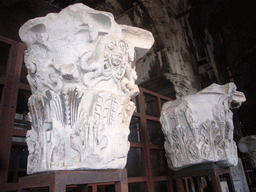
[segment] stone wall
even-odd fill
[[[134,5],[134,7],[125,14],[121,15],[117,20],[118,23],[130,23],[134,25],[148,30],[152,32],[155,39],[155,43],[152,50],[144,57],[137,62],[138,84],[142,83],[146,81],[154,80],[154,78],[162,76],[170,81],[174,86],[176,93],[176,97],[178,97],[196,92],[199,87],[197,76],[198,70],[195,58],[193,56],[190,52],[187,38],[184,27],[182,23],[183,19],[177,19],[176,15],[186,7],[183,5],[187,3],[182,0],[172,1],[164,0],[160,1],[146,0]]]

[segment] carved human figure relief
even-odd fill
[[[30,20],[21,27],[19,33],[22,40],[27,46],[24,59],[28,72],[27,78],[32,90],[32,94],[28,102],[32,127],[27,134],[27,142],[29,151],[28,164],[28,174],[56,170],[87,169],[121,169],[125,167],[128,152],[130,145],[128,141],[129,125],[135,106],[131,99],[139,93],[138,86],[134,83],[137,78],[135,67],[136,59],[143,57],[155,42],[151,33],[142,29],[117,24],[111,13],[94,10],[80,3],[72,5],[64,9],[59,13],[51,13],[43,17]]]
[[[222,166],[232,166],[236,165],[238,160],[236,143],[233,140],[233,114],[230,109],[238,107],[245,101],[244,93],[236,91],[236,87],[234,83],[229,83],[225,85],[221,85],[213,84],[197,93],[193,95],[186,96],[176,100],[165,103],[163,106],[160,119],[162,125],[162,129],[165,135],[165,147],[168,164],[171,169],[176,170],[196,164],[200,164],[210,162],[216,162]]]

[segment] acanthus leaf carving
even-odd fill
[[[25,63],[28,70],[27,78],[33,94],[29,100],[32,129],[28,131],[27,142],[29,149],[28,174],[56,170],[87,169],[121,169],[125,167],[127,155],[130,145],[128,141],[129,129],[129,124],[135,105],[130,99],[139,93],[138,87],[135,83],[137,76],[135,69],[135,59],[144,56],[154,43],[153,35],[148,31],[134,27],[119,25],[114,21],[114,16],[110,13],[93,10],[79,2],[66,8],[59,13],[52,13],[42,17],[29,20],[19,29],[19,35],[28,48],[25,52]]]
[[[215,84],[208,87],[194,95],[189,95],[175,101],[164,103],[160,119],[162,125],[162,129],[166,137],[165,144],[165,149],[169,167],[174,170],[193,165],[211,162],[215,162],[223,166],[231,166],[237,164],[237,151],[235,142],[233,140],[233,130],[232,113],[229,107],[231,106],[231,102],[235,102],[239,105],[246,100],[243,94],[235,90],[235,85],[231,83],[222,86]],[[233,97],[234,94],[240,97]],[[235,98],[235,101],[231,100]]]
[[[105,155],[111,151],[111,141],[116,139],[115,149],[107,159],[105,163],[112,162],[116,157],[118,160],[125,159],[129,148],[129,143],[127,140],[129,132],[129,123],[133,112],[135,108],[134,103],[131,102],[128,96],[115,95],[108,92],[89,92],[85,89],[80,90],[75,87],[63,90],[57,94],[50,90],[46,92],[45,96],[33,96],[29,99],[31,114],[31,120],[36,119],[36,124],[32,122],[32,129],[28,132],[27,143],[30,146],[29,165],[28,173],[38,172],[55,169],[63,169],[69,167],[73,169],[79,166],[85,168],[92,166],[96,161],[98,166],[104,162]],[[92,100],[91,104],[84,103],[85,100]],[[124,166],[124,162],[119,165]]]

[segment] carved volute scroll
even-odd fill
[[[117,24],[111,13],[94,10],[82,4],[75,4],[63,9],[59,14],[51,13],[43,17],[30,20],[21,27],[19,33],[22,40],[27,46],[24,59],[28,72],[27,78],[32,90],[32,95],[28,100],[32,129],[27,132],[27,142],[29,151],[28,162],[28,174],[53,170],[90,169],[121,169],[125,167],[129,145],[128,139],[130,119],[135,108],[134,104],[130,99],[138,94],[139,90],[135,82],[137,78],[135,67],[135,60],[145,55],[152,45],[154,41],[152,34],[142,29]]]
[[[163,131],[165,135],[165,147],[168,164],[171,169],[176,170],[196,164],[212,162],[216,162],[224,167],[236,165],[238,160],[236,143],[233,140],[233,114],[230,108],[239,107],[245,100],[244,93],[236,91],[236,87],[234,83],[230,83],[225,85],[220,85],[214,84],[193,95],[186,96],[180,99],[179,99],[165,103],[162,109],[160,121],[161,121]]]

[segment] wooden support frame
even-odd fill
[[[211,188],[212,192],[221,192],[220,178],[218,177],[221,175],[226,179],[228,186],[230,192],[235,192],[235,190],[233,182],[231,176],[230,169],[228,168],[224,168],[216,166],[214,163],[210,163],[212,164],[200,165],[189,168],[185,168],[181,170],[177,171],[173,173],[172,177],[176,182],[177,187],[177,191],[182,192],[189,192],[189,190],[185,186],[183,182],[183,180],[189,177],[192,177],[194,182],[196,191],[200,192],[204,190],[203,189],[201,181],[201,177],[207,177],[207,186]]]
[[[85,185],[92,184],[92,192],[97,192],[97,183],[103,183],[114,182],[115,186],[115,192],[128,192],[128,188],[127,175],[126,169],[122,170],[113,170],[91,171],[56,171],[34,175],[27,176],[20,179],[19,182],[18,192],[24,192],[24,191],[36,188],[49,187],[49,192],[62,192],[66,191],[66,185]],[[82,190],[81,186],[82,191],[88,191],[86,185]]]
[[[4,78],[1,78],[1,83],[4,87],[2,94],[1,102],[0,115],[0,128],[1,132],[0,137],[0,149],[1,147],[0,156],[0,162],[1,166],[0,177],[0,188],[5,190],[7,187],[7,182],[9,162],[10,153],[11,149],[12,139],[14,128],[14,123],[16,106],[18,94],[20,77],[21,70],[23,58],[23,52],[25,48],[24,44],[0,36],[0,41],[4,43],[9,44],[10,46],[6,71]]]
[[[128,177],[128,184],[142,182],[144,183],[144,190],[147,192],[155,192],[154,186],[155,182],[167,182],[167,191],[173,191],[172,182],[168,173],[169,171],[165,156],[164,151],[163,143],[160,145],[151,144],[149,138],[149,132],[150,127],[148,127],[148,121],[156,122],[160,124],[160,115],[163,101],[167,102],[173,100],[169,98],[161,95],[140,87],[140,93],[137,97],[137,112],[134,113],[133,116],[139,118],[141,135],[141,142],[137,143],[131,143],[131,148],[139,148],[142,150],[143,172],[143,176],[139,177]],[[161,151],[163,152],[165,169],[168,170],[166,175],[154,175],[153,172],[151,157],[151,150]],[[155,107],[153,112],[148,115],[145,108],[146,104],[147,106],[145,96],[149,96],[154,98]],[[161,130],[159,130],[162,135],[162,139],[164,138],[163,134]]]

